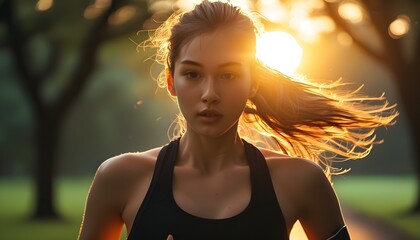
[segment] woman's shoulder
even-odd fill
[[[266,159],[276,195],[288,224],[293,225],[296,220],[308,218],[309,213],[316,215],[322,210],[327,214],[337,209],[331,206],[336,206],[336,197],[332,188],[331,184],[323,170],[318,164],[310,160],[302,158],[292,157],[264,149],[260,149]]]
[[[288,196],[292,197],[294,201],[299,199],[303,199],[307,196],[315,195],[322,189],[326,190],[331,187],[328,179],[322,168],[316,163],[308,159],[289,156],[265,149],[260,149],[266,159],[274,186],[282,191],[287,191]]]
[[[121,229],[119,224],[122,218],[125,223],[132,222],[138,209],[138,204],[142,199],[146,193],[149,184],[153,174],[156,161],[160,148],[156,148],[144,152],[134,153],[126,153],[108,159],[101,164],[98,168],[90,188],[87,200],[82,233],[83,238],[95,239],[99,239],[99,236],[93,237],[91,235],[102,234],[116,235]]]
[[[278,172],[288,172],[293,174],[294,178],[309,176],[316,175],[326,176],[325,175],[322,169],[318,164],[313,161],[304,158],[294,157],[279,153],[278,152],[263,148],[258,148],[264,156],[271,172],[275,173]]]
[[[110,158],[104,161],[98,168],[96,174],[95,179],[100,178],[104,180],[116,183],[121,183],[129,182],[136,178],[149,175],[153,172],[155,165],[157,157],[162,147],[152,149],[142,152],[136,152],[124,153]]]

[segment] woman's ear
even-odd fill
[[[167,85],[167,89],[170,94],[175,97],[176,95],[176,93],[174,85],[174,80],[171,72],[168,67],[166,70]]]

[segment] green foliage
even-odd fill
[[[150,62],[143,62],[149,56],[142,52],[136,53],[134,44],[127,38],[108,45],[102,49],[99,63],[90,83],[83,92],[82,96],[68,116],[63,127],[63,132],[59,154],[59,172],[63,175],[92,173],[102,161],[114,155],[129,151],[140,151],[166,143],[168,140],[166,132],[177,111],[176,105],[166,95],[166,91],[158,88],[149,73]],[[8,53],[3,51],[0,55],[2,74],[5,78],[0,81],[0,139],[0,175],[18,175],[29,174],[29,170],[33,160],[33,135],[32,114],[28,100],[23,93],[13,72],[9,70]],[[58,88],[53,86],[63,84],[58,78],[49,84],[50,88],[43,92],[51,92],[51,97]],[[67,68],[63,67],[57,75],[66,75]]]
[[[88,83],[83,90],[81,97],[65,117],[58,155],[58,173],[68,175],[92,173],[102,161],[114,155],[129,151],[138,151],[164,144],[167,140],[166,131],[170,123],[175,117],[176,107],[165,95],[165,91],[156,91],[156,85],[149,74],[150,62],[143,62],[151,54],[147,52],[136,53],[136,46],[129,38],[139,42],[145,39],[145,34],[136,35],[135,30],[131,35],[127,34],[110,40],[99,48],[98,59]],[[25,53],[27,64],[33,75],[41,74],[41,79],[29,79],[33,81],[43,81],[40,87],[41,98],[46,104],[53,103],[64,88],[68,85],[75,68],[79,62],[81,53],[79,48],[96,19],[87,19],[83,17],[84,10],[93,1],[55,1],[51,9],[41,12],[35,10],[36,2],[18,0],[12,2],[22,32],[32,28],[26,40]],[[32,174],[31,167],[34,161],[34,118],[31,100],[25,96],[10,50],[0,50],[0,62],[0,176],[18,176]],[[57,53],[59,58],[55,59],[56,63],[44,77],[42,73],[49,64],[49,59]],[[130,3],[139,5],[140,1],[133,1]],[[0,24],[1,35],[4,30]],[[141,22],[137,27],[141,28]]]
[[[60,159],[60,170],[63,175],[76,174],[92,174],[101,162],[112,156],[127,152],[141,151],[164,144],[168,141],[167,130],[177,111],[176,105],[168,97],[165,90],[159,89],[148,72],[151,62],[143,62],[147,56],[143,52],[137,53],[134,44],[127,38],[108,45],[102,50],[100,61],[90,83],[68,118],[64,127]]]

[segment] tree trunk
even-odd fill
[[[33,169],[36,189],[35,196],[35,206],[33,216],[34,219],[56,219],[60,217],[56,208],[55,202],[54,180],[55,176],[57,151],[59,145],[59,141],[60,119],[52,114],[47,112],[39,113],[35,125],[35,134],[36,154],[35,165]]]
[[[396,84],[402,102],[402,106],[405,110],[407,117],[408,129],[410,129],[410,134],[412,145],[414,157],[413,162],[414,173],[416,177],[417,182],[416,197],[415,202],[410,212],[415,213],[420,212],[420,106],[419,108],[420,100],[420,95],[417,90],[420,89],[420,69],[416,64],[412,64],[411,67],[407,66],[399,71],[396,75],[396,80],[398,81]]]
[[[22,20],[27,19],[19,15],[18,5],[15,6],[16,1],[8,0],[0,0],[0,22],[5,23],[7,40],[0,43],[9,45],[20,84],[32,107],[35,119],[35,134],[34,138],[36,152],[33,170],[35,193],[35,206],[32,217],[35,219],[58,218],[58,213],[55,205],[54,186],[55,170],[57,163],[56,159],[59,148],[61,125],[66,115],[79,97],[95,67],[99,47],[107,41],[137,31],[144,22],[152,16],[148,11],[148,1],[139,1],[137,5],[140,14],[117,27],[108,25],[108,18],[116,11],[130,2],[125,0],[113,1],[97,19],[93,21],[88,32],[82,34],[80,47],[77,51],[80,58],[69,76],[69,84],[60,89],[56,99],[49,101],[45,100],[42,90],[45,86],[45,79],[56,77],[56,73],[60,71],[58,64],[63,57],[61,42],[64,38],[50,36],[54,28],[45,28],[45,23],[56,17],[55,13],[48,16],[44,15],[41,19],[31,19],[31,24],[23,23]],[[35,70],[32,65],[39,57],[38,52],[43,60],[43,52],[28,51],[28,46],[38,35],[47,40],[50,45],[50,55],[46,56],[44,65]],[[36,18],[40,15],[35,13]]]
[[[417,188],[416,199],[411,211],[413,213],[420,213],[420,124],[419,126],[420,121],[418,120],[417,124],[411,124],[412,133],[413,137],[413,141],[415,161],[414,162],[415,172],[417,179]]]
[[[408,122],[409,128],[411,131],[411,138],[413,145],[413,152],[414,156],[413,163],[413,168],[417,183],[416,185],[417,189],[415,201],[410,211],[412,213],[420,213],[420,117],[418,111],[414,110],[415,108],[419,108],[418,104],[420,103],[420,97],[415,97],[417,98],[416,102],[412,102],[411,105],[407,107]],[[413,89],[419,89],[413,87]]]

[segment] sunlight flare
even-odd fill
[[[258,38],[257,45],[257,58],[269,66],[285,74],[294,74],[300,63],[302,55],[302,49],[294,37],[288,33],[279,31],[269,32],[264,33]]]

